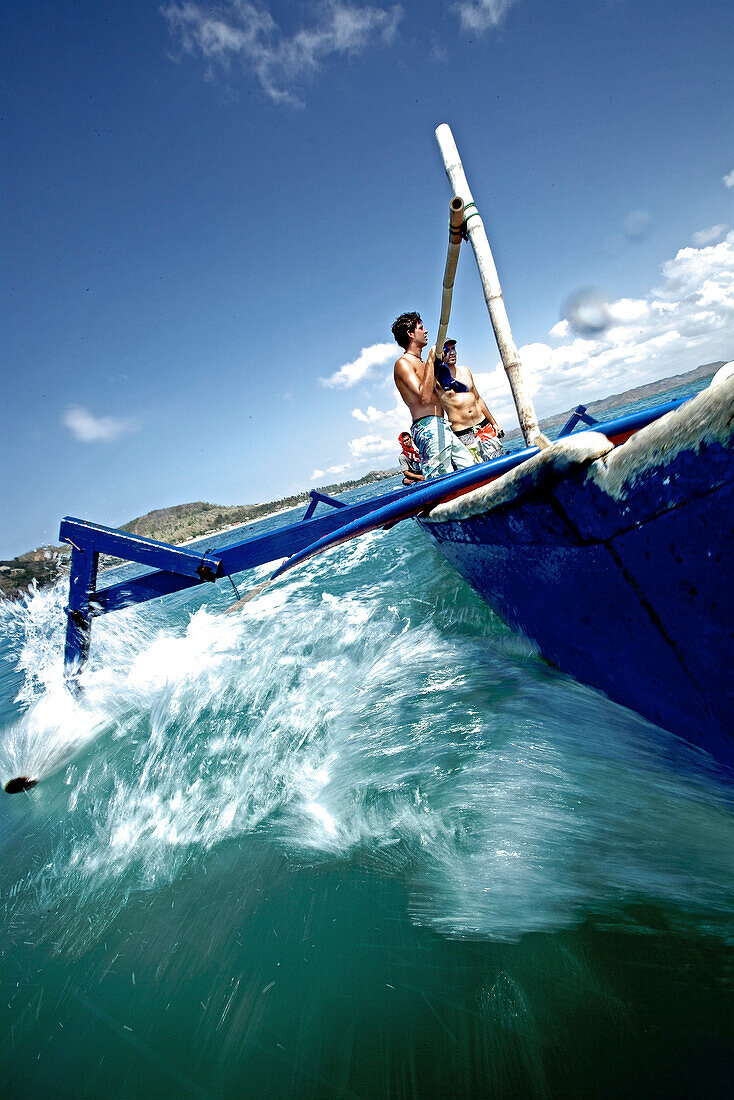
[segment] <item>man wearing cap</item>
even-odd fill
[[[394,371],[395,384],[412,417],[411,434],[419,455],[421,471],[427,479],[472,466],[476,458],[458,439],[444,418],[444,410],[436,387],[434,370],[435,348],[431,348],[425,363],[421,357],[429,336],[418,313],[402,313],[392,325],[392,333],[398,345],[404,349],[404,354],[396,361]]]
[[[504,434],[476,388],[471,371],[466,367],[456,365],[456,340],[448,339],[444,344],[441,362],[436,370],[436,388],[443,408],[450,422],[453,432],[479,463],[494,458],[504,451],[500,439]]]

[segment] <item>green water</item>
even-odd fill
[[[61,586],[0,610],[0,781],[26,767],[42,779],[32,791],[0,801],[0,1046],[4,1097],[405,1097],[728,1096],[734,1083],[734,798],[714,764],[659,729],[549,668],[464,585],[411,523],[316,558],[261,595],[236,616],[220,615],[234,595],[220,584],[98,620],[82,699],[72,700],[60,680],[64,593]],[[245,588],[268,574],[265,567],[239,579]]]

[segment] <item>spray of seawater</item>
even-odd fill
[[[734,912],[731,853],[734,849],[734,815],[727,789],[678,742],[606,700],[552,672],[502,626],[410,527],[336,549],[263,592],[237,615],[225,616],[222,588],[170,604],[134,608],[96,621],[93,652],[78,699],[66,692],[61,674],[63,588],[42,591],[7,612],[4,634],[24,679],[17,705],[22,710],[0,737],[0,778],[31,767],[47,782],[24,799],[40,814],[44,798],[66,791],[63,821],[11,906],[14,927],[44,918],[44,933],[61,950],[78,952],[99,937],[132,896],[159,889],[203,864],[212,848],[263,834],[296,862],[362,861],[377,874],[402,874],[408,883],[411,917],[445,935],[509,939],[622,909],[637,900],[667,905],[729,936]],[[261,581],[265,569],[247,575],[244,586]]]

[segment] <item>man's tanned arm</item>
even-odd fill
[[[436,348],[435,345],[429,351],[422,381],[419,388],[420,398],[423,403],[428,403],[432,397],[435,386],[435,364]]]
[[[476,386],[472,378],[472,386],[473,392],[476,397],[479,407],[483,415],[494,428],[499,432],[499,425],[484,400],[477,391]]]
[[[494,428],[499,432],[499,425],[495,418],[482,398],[479,398],[479,406],[485,417]]]

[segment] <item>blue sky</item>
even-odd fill
[[[151,509],[198,499],[227,504],[256,502],[396,464],[396,433],[408,423],[392,385],[391,321],[404,309],[417,309],[436,333],[450,192],[434,139],[436,124],[450,123],[495,254],[509,315],[540,415],[734,354],[734,27],[729,0],[694,5],[668,0],[497,0],[391,4],[356,0],[255,2],[6,0],[2,13],[3,239],[2,558],[57,538],[59,519],[67,513],[115,526]],[[460,257],[451,329],[491,406],[507,429],[516,425],[469,248]],[[563,320],[569,300],[590,288],[605,299],[607,328],[589,334]]]

